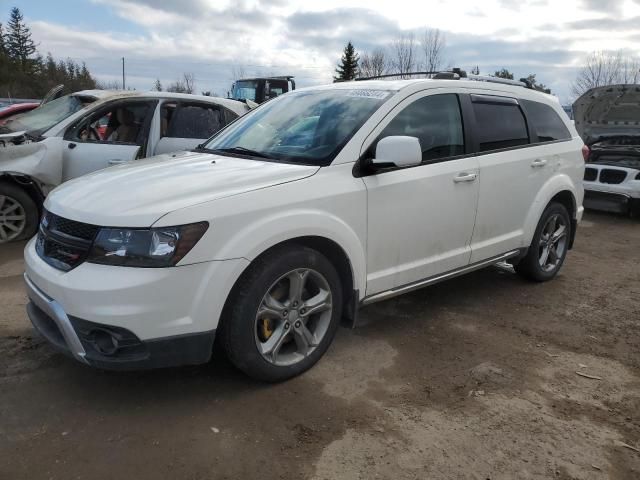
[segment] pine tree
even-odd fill
[[[158,77],[154,83],[153,90],[156,91],[163,91],[162,85],[160,80]]]
[[[30,58],[36,51],[36,46],[32,39],[30,30],[24,22],[23,15],[16,6],[11,11],[8,26],[8,32],[6,35],[6,42],[9,57],[19,65],[20,69],[24,72],[30,71],[33,62]]]
[[[335,71],[337,75],[334,78],[335,81],[347,81],[355,79],[358,74],[358,68],[359,56],[356,52],[353,44],[349,41],[345,48],[339,64]]]
[[[37,50],[32,40],[28,26],[24,22],[21,12],[15,8],[11,10],[11,19],[9,23],[4,25],[0,24],[0,91],[9,96],[20,98],[41,98],[53,87],[63,83],[67,92],[96,88],[96,82],[84,63],[79,63],[72,60],[62,61],[56,61],[50,53],[44,58]]]
[[[6,49],[5,36],[2,23],[0,21],[0,56],[4,57],[6,54]]]

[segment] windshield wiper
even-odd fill
[[[257,151],[240,146],[223,148],[210,149],[206,149],[212,152],[220,152],[236,154],[242,154],[261,158],[270,159],[275,159],[271,156],[262,152]]]

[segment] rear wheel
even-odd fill
[[[571,224],[570,217],[564,205],[555,202],[548,205],[540,219],[527,254],[515,267],[516,272],[531,280],[541,282],[554,278],[560,269],[566,257],[571,236]]]
[[[342,311],[342,288],[336,268],[321,254],[311,248],[290,246],[274,250],[256,261],[243,276],[234,290],[225,311],[220,337],[229,358],[234,365],[250,376],[259,380],[272,382],[285,380],[304,372],[316,363],[328,348],[338,327]]]
[[[24,190],[17,186],[10,183],[0,182],[0,244],[23,239],[29,238],[35,234],[38,223],[38,209],[36,204],[33,200]]]

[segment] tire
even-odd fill
[[[32,198],[20,187],[10,183],[4,182],[0,182],[0,244],[31,238],[36,232],[38,226],[39,216],[38,207]]]
[[[516,272],[529,280],[540,282],[548,281],[555,277],[562,266],[567,254],[572,227],[569,213],[563,204],[553,202],[547,206],[540,219],[526,256],[514,266]],[[550,223],[555,219],[556,224]],[[560,232],[561,227],[565,228]],[[553,231],[553,235],[549,233]]]
[[[328,349],[339,325],[342,313],[342,288],[340,278],[335,268],[327,258],[315,250],[301,246],[286,246],[269,252],[256,260],[242,276],[234,288],[225,306],[218,337],[230,361],[239,369],[254,379],[267,382],[283,381],[300,374],[312,367]],[[317,310],[310,310],[315,303]],[[303,285],[302,290],[295,286]]]

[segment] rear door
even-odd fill
[[[549,150],[532,146],[537,140],[533,131],[528,124],[522,101],[512,97],[480,94],[471,94],[470,98],[475,119],[474,126],[475,147],[479,155],[480,185],[477,217],[471,245],[472,249],[471,264],[523,247],[523,236],[526,217],[539,191],[552,174],[554,159]]]
[[[167,101],[161,106],[160,115],[160,137],[153,154],[159,154],[192,149],[205,141],[231,121],[238,116],[218,105],[201,102],[179,102]]]
[[[128,162],[146,156],[146,148],[149,129],[155,108],[158,100],[119,100],[94,110],[67,129],[62,143],[63,173],[63,181],[78,177],[82,175],[114,165]]]

